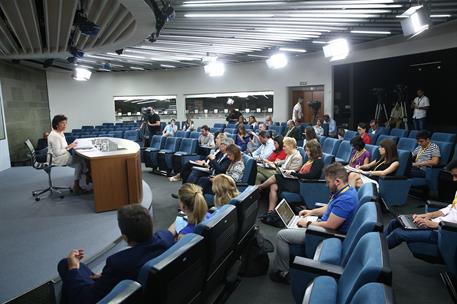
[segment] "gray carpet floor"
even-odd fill
[[[0,259],[2,263],[0,274],[0,303],[18,295],[57,276],[56,263],[68,254],[72,248],[84,248],[87,257],[93,256],[110,244],[120,236],[120,232],[117,226],[116,211],[95,213],[93,205],[93,197],[91,193],[78,196],[67,192],[62,200],[58,196],[44,197],[39,202],[35,201],[31,194],[33,190],[47,188],[47,177],[45,173],[28,167],[16,167],[0,172]],[[54,168],[52,173],[54,184],[62,186],[72,185],[73,169],[69,168]],[[148,208],[152,199],[151,193],[148,189],[145,193],[145,200]]]

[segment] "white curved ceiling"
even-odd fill
[[[102,26],[102,30],[96,38],[78,36],[77,46],[86,52],[85,57],[79,60],[78,64],[96,71],[104,71],[103,63],[112,63],[112,71],[143,70],[200,66],[207,55],[215,55],[227,62],[240,62],[264,59],[281,47],[300,49],[309,52],[321,50],[324,43],[337,37],[344,37],[354,44],[401,34],[400,18],[395,17],[418,2],[406,0],[314,0],[307,1],[293,0],[176,0],[171,3],[176,11],[175,19],[168,22],[162,30],[158,40],[152,43],[145,39],[154,31],[154,18],[150,18],[153,10],[142,0],[87,0],[90,20]],[[43,60],[33,60],[39,64],[57,52],[60,58],[68,56],[65,41],[67,41],[75,8],[75,0],[1,0],[0,7],[7,18],[0,18],[0,56],[12,58],[32,58],[31,50],[36,50]],[[457,18],[457,0],[430,0],[419,2],[425,5],[432,16],[433,26]],[[38,33],[43,31],[34,20],[38,3],[42,3],[48,17],[46,24],[46,44]],[[20,40],[21,49],[8,37],[2,19],[8,21]],[[63,59],[54,61],[54,66],[69,69],[74,67]],[[124,53],[120,56],[113,51],[124,48]],[[297,56],[304,53],[286,51]],[[366,31],[374,31],[383,33],[370,33]]]

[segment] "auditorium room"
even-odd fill
[[[0,290],[1,304],[213,304],[264,303],[330,304],[457,303],[457,2],[449,0],[1,0],[0,5]]]

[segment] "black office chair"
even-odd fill
[[[72,192],[72,187],[61,187],[53,186],[51,178],[51,170],[53,166],[52,163],[52,154],[49,154],[49,162],[38,162],[36,158],[36,153],[34,148],[32,144],[28,138],[25,142],[26,147],[29,151],[29,155],[31,160],[32,168],[39,170],[43,170],[47,173],[48,177],[48,188],[40,190],[33,191],[32,194],[35,198],[36,201],[40,201],[40,196],[45,193],[50,191],[51,193],[55,193],[59,194],[60,198],[65,198],[61,190],[68,190]]]

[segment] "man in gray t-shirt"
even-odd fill
[[[430,133],[424,130],[417,133],[416,137],[418,145],[412,153],[412,164],[411,177],[425,177],[425,169],[428,167],[432,167],[438,165],[441,157],[439,148],[436,144],[431,142]]]
[[[206,125],[205,125],[201,127],[201,134],[198,139],[199,145],[201,147],[207,148],[211,148],[215,147],[214,136],[211,132],[210,134],[210,128]]]

